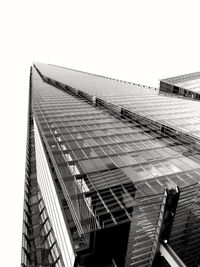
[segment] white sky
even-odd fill
[[[0,30],[1,102],[0,108],[1,130],[1,169],[0,206],[1,210],[0,229],[0,248],[1,256],[0,265],[8,267],[13,266],[19,266],[20,262],[24,176],[28,92],[29,68],[33,61],[55,64],[103,75],[153,86],[158,86],[159,79],[196,71],[200,71],[200,39],[199,35],[200,17],[199,13],[200,7],[199,0],[182,1],[144,0],[137,1],[133,0],[120,1],[116,0],[85,0],[81,1],[22,0],[12,1],[4,0],[0,8]]]

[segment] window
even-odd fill
[[[86,158],[85,154],[83,153],[81,149],[77,149],[73,151],[77,159],[82,159]]]
[[[125,167],[126,166],[125,162],[121,160],[118,156],[112,156],[110,157],[115,164],[116,166],[121,167]]]
[[[96,159],[92,159],[92,161],[96,167],[98,169],[96,170],[102,171],[103,170],[107,170],[107,168],[103,161],[99,158],[94,158]]]
[[[79,161],[79,162],[81,166],[85,171],[86,173],[89,172],[93,172],[97,171],[95,166],[94,165],[91,161],[92,160],[81,160],[83,161]]]
[[[107,168],[111,170],[116,169],[118,168],[109,157],[105,157],[107,158],[102,158],[102,160],[107,167]]]

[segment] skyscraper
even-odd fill
[[[160,80],[160,90],[150,87],[56,66],[39,63],[35,63],[31,69],[28,120],[27,152],[22,246],[22,266],[95,266],[99,267],[124,266],[197,266],[200,262],[200,184],[200,105],[197,92],[193,97],[188,93],[182,94],[176,83],[185,81],[183,77],[178,81],[174,78]],[[187,86],[196,82],[198,88],[199,75],[187,75]]]

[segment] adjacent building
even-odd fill
[[[200,117],[200,106],[197,93],[192,97],[167,88],[176,87],[178,83],[186,81],[198,84],[198,73],[160,81],[160,90],[150,87],[47,64],[35,63],[31,69],[28,120],[27,151],[22,248],[22,266],[55,266],[116,267],[131,266],[135,267],[160,266],[192,266],[197,267],[200,262]]]

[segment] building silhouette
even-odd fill
[[[197,267],[200,262],[200,118],[199,88],[200,72],[161,80],[159,89],[61,67],[34,62],[30,72],[30,77],[26,166],[22,246],[22,266],[57,266],[116,267],[131,266],[135,267],[160,266],[180,266]]]

